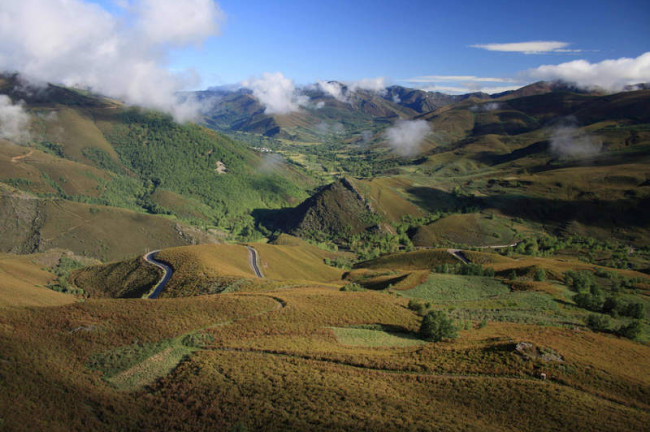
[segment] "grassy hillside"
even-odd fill
[[[74,296],[53,291],[47,288],[48,284],[55,281],[56,276],[47,270],[48,263],[52,258],[50,254],[23,255],[19,256],[11,254],[0,254],[0,308],[15,307],[32,307],[59,306],[77,302]]]
[[[4,223],[12,225],[13,233],[2,240],[4,251],[31,252],[52,247],[61,247],[108,260],[130,256],[147,248],[165,247],[209,241],[210,235],[189,228],[188,223],[217,234],[245,239],[258,238],[250,212],[254,209],[278,208],[297,203],[306,197],[304,190],[312,184],[309,177],[295,168],[282,163],[270,164],[246,146],[214,132],[195,125],[178,125],[165,115],[126,108],[110,100],[66,88],[51,86],[30,93],[19,85],[16,77],[4,76],[0,91],[15,100],[23,100],[31,119],[28,141],[19,145],[0,139],[0,181],[2,185],[2,212],[13,216]],[[17,216],[14,198],[5,198],[11,187],[39,197],[31,207],[22,201]],[[149,215],[172,216],[176,219],[153,218]],[[82,206],[78,202],[109,207]],[[118,209],[133,210],[137,215]]]
[[[181,223],[173,219],[111,207],[83,204],[65,200],[40,198],[0,185],[0,213],[3,217],[0,221],[0,225],[7,234],[0,237],[0,246],[3,251],[17,253],[32,253],[57,248],[70,250],[78,254],[109,261],[144,253],[147,248],[151,249],[170,246],[212,242],[218,240],[209,234]]]
[[[138,257],[129,260],[96,266],[85,267],[72,273],[68,281],[85,291],[90,297],[133,298],[140,298],[151,290],[151,288],[162,278],[162,271],[157,267],[146,263],[142,257]]]
[[[4,377],[8,389],[1,396],[0,413],[5,427],[17,430],[38,428],[46,424],[53,430],[113,430],[142,426],[198,429],[242,427],[271,430],[321,430],[370,428],[374,430],[453,430],[475,428],[483,430],[524,429],[547,430],[642,430],[648,419],[647,346],[608,335],[554,325],[539,327],[508,320],[462,330],[458,339],[435,343],[410,343],[421,318],[407,308],[406,299],[375,292],[351,293],[332,289],[303,287],[260,293],[241,293],[154,301],[132,300],[89,300],[79,305],[6,313],[0,332],[0,354],[11,372]],[[477,292],[476,296],[463,301],[501,301]],[[494,295],[522,297],[499,289]],[[539,378],[541,371],[549,376],[545,382]]]

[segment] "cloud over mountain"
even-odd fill
[[[198,106],[190,100],[181,104],[174,94],[188,85],[197,83],[197,76],[191,72],[171,73],[166,67],[166,56],[171,48],[200,43],[208,37],[217,34],[224,16],[217,4],[210,0],[189,0],[181,2],[173,0],[135,0],[123,7],[121,17],[111,14],[96,4],[80,0],[22,0],[14,2],[4,2],[0,14],[0,69],[19,72],[31,81],[60,83],[65,85],[82,87],[120,99],[128,103],[158,109],[171,113],[179,121],[191,119],[197,112]]]
[[[21,143],[29,138],[29,133],[28,128],[30,120],[29,114],[25,111],[22,103],[18,103],[14,104],[8,96],[4,95],[0,95],[0,138],[1,138],[13,141],[17,143]]]
[[[432,132],[429,124],[424,120],[398,120],[393,127],[386,129],[385,133],[389,146],[398,154],[402,156],[412,156],[418,153],[420,146],[424,141]]]
[[[602,61],[594,64],[584,60],[577,60],[556,65],[545,65],[527,71],[522,75],[537,80],[561,80],[569,83],[573,83],[581,87],[592,88],[599,88],[611,91],[619,91],[628,85],[650,82],[650,51],[635,58],[622,58]]]
[[[265,106],[265,114],[287,114],[291,112],[296,111],[302,106],[307,104],[308,98],[298,92],[292,80],[286,77],[280,72],[274,73],[265,73],[260,77],[255,77],[242,82],[242,86],[250,89],[261,104]]]

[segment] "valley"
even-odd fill
[[[316,85],[306,92],[309,104],[288,115],[268,115],[250,91],[215,89],[195,94],[202,101],[215,99],[196,123],[179,124],[166,114],[133,107],[77,89],[50,85],[37,92],[25,92],[15,75],[3,75],[0,92],[24,103],[31,120],[28,141],[0,140],[0,430],[397,430],[644,430],[649,421],[650,199],[650,91],[644,89],[610,94],[583,91],[565,84],[543,82],[500,94],[473,93],[456,96],[392,86],[383,93],[342,87],[339,100]],[[395,146],[386,131],[412,121],[426,128],[413,153]]]

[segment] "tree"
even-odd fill
[[[641,320],[636,320],[626,326],[622,326],[615,332],[621,336],[633,340],[637,339],[640,334],[641,334],[642,330]]]
[[[538,268],[535,272],[534,276],[534,280],[537,281],[545,281],[546,279],[546,273],[544,269],[540,268]]]
[[[420,337],[427,340],[437,342],[447,338],[457,338],[457,329],[453,322],[444,311],[429,311],[424,317],[419,332]]]
[[[611,322],[608,316],[604,315],[594,314],[590,314],[587,318],[587,326],[591,329],[595,331],[599,331],[604,332],[610,329]]]

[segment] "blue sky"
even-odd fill
[[[517,77],[519,72],[543,65],[551,65],[583,59],[592,63],[623,57],[636,57],[650,50],[650,1],[469,1],[447,2],[425,1],[261,1],[223,0],[218,2],[226,17],[221,27],[221,36],[208,38],[202,46],[173,51],[169,58],[171,68],[178,69],[192,68],[200,74],[203,86],[233,83],[267,72],[279,72],[301,84],[322,80],[354,81],[362,78],[383,76],[395,83],[424,87],[431,86],[443,87],[459,86],[458,82],[438,80],[429,84],[403,81],[410,78],[426,75],[468,75],[482,77]],[[526,42],[530,41],[557,41],[569,43],[565,49],[580,51],[532,54],[492,51],[471,46],[481,44]],[[473,85],[500,86],[515,83],[485,83]]]

